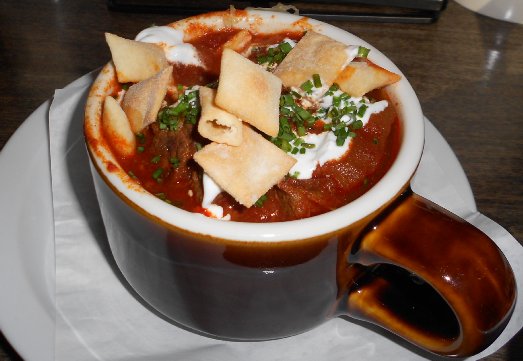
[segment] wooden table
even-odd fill
[[[471,184],[479,210],[506,228],[517,240],[523,240],[523,26],[491,19],[471,12],[451,1],[439,20],[432,24],[387,24],[334,22],[334,24],[351,32],[370,42],[393,60],[407,76],[418,95],[425,114],[446,138],[461,162]],[[9,138],[35,108],[52,96],[55,89],[63,87],[77,78],[106,62],[110,57],[102,32],[109,31],[131,39],[142,29],[151,25],[167,23],[177,19],[172,15],[119,13],[109,11],[104,0],[47,1],[27,0],[0,2],[0,150]],[[520,332],[511,342],[486,360],[523,360],[523,333]],[[0,345],[0,360],[21,360],[2,335]]]

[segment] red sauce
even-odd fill
[[[378,100],[389,99],[389,105],[384,111],[372,115],[366,126],[356,131],[357,136],[353,139],[348,152],[340,160],[330,161],[315,170],[311,179],[298,180],[291,177],[286,177],[270,190],[262,207],[254,206],[247,208],[237,203],[231,196],[224,192],[217,196],[213,203],[224,207],[224,214],[230,214],[232,220],[250,222],[271,222],[284,221],[309,217],[332,210],[344,205],[360,196],[373,186],[389,169],[398,152],[401,131],[399,119],[392,103],[384,90],[377,90],[369,93],[370,98]],[[147,190],[174,205],[189,211],[208,215],[206,210],[201,207],[203,192],[201,177],[203,171],[191,158],[199,145],[205,145],[208,141],[199,136],[195,126],[188,124],[184,125],[182,130],[186,137],[164,137],[168,131],[159,130],[157,123],[143,129],[143,135],[138,138],[138,151],[131,157],[119,159],[121,166]],[[205,85],[218,80],[222,45],[235,34],[237,30],[226,30],[220,32],[208,33],[190,43],[196,47],[205,65],[205,70],[199,67],[175,64],[173,73],[176,84],[191,85]],[[252,42],[261,46],[278,43],[286,37],[298,40],[302,33],[280,33],[268,35],[254,35]],[[319,133],[323,128],[323,121],[317,121],[310,131]],[[169,159],[174,154],[179,162],[173,164]]]

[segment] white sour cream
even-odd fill
[[[344,68],[357,57],[359,49],[359,46],[358,46],[351,45],[346,48],[347,59],[342,67],[342,69]]]
[[[336,135],[331,131],[327,131],[320,134],[308,134],[301,138],[307,143],[314,144],[315,146],[306,150],[304,154],[289,154],[297,160],[296,164],[292,167],[289,173],[299,179],[309,179],[318,165],[321,166],[329,161],[338,159],[348,151],[352,138],[347,137],[343,145],[339,147],[336,143]],[[384,100],[372,103],[366,101],[362,98],[350,97],[339,107],[342,108],[352,103],[359,108],[363,105],[368,106],[362,117],[357,117],[365,126],[368,122],[372,114],[378,113],[382,111],[388,106],[388,102]],[[323,108],[330,108],[332,105],[332,100],[333,96],[339,96],[342,92],[338,91],[332,96],[326,96],[319,102]],[[350,124],[350,119],[341,119]],[[325,117],[326,124],[331,120]]]
[[[293,48],[295,47],[297,43],[293,40],[289,38],[285,38],[281,41],[287,43]],[[278,47],[278,45],[282,42],[275,44],[274,44],[267,47],[268,48],[274,48]]]
[[[299,179],[307,179],[311,178],[314,171],[318,165],[322,166],[327,161],[340,158],[348,149],[350,141],[349,137],[343,146],[336,146],[336,137],[333,132],[327,131],[320,134],[308,134],[302,138],[305,142],[316,145],[315,147],[307,150],[304,154],[289,154],[297,160],[296,164],[290,169],[289,173]]]
[[[135,40],[150,43],[154,43],[162,47],[164,50],[167,60],[172,63],[180,63],[190,65],[203,66],[196,49],[193,45],[183,42],[183,32],[172,28],[168,26],[153,26],[142,31],[136,36]]]
[[[225,220],[230,220],[230,214],[224,215],[223,208],[220,206],[212,203],[218,194],[222,192],[222,188],[214,182],[214,180],[204,172],[203,177],[203,191],[204,193],[202,203],[202,207],[212,214],[214,218]]]

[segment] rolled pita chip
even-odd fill
[[[156,120],[159,110],[166,94],[168,85],[172,82],[172,66],[166,68],[152,77],[135,84],[128,89],[124,96],[122,104],[122,108],[127,116],[133,132],[137,133]]]
[[[119,82],[124,83],[131,82],[135,83],[146,79],[152,76],[169,65],[163,49],[159,46],[155,44],[147,43],[126,39],[110,33],[105,33],[106,41],[110,49],[117,76]]]
[[[112,146],[114,150],[122,156],[129,156],[135,153],[136,146],[136,139],[126,115],[116,100],[111,96],[107,96],[104,102],[102,122],[102,126],[108,141]]]
[[[223,48],[227,48],[237,52],[241,53],[245,50],[252,40],[252,36],[250,32],[244,29],[242,29],[232,37],[228,41],[224,43]]]
[[[230,49],[224,49],[222,54],[221,67],[218,86],[215,100],[215,104],[221,108],[231,113],[265,133],[271,136],[277,136],[279,129],[279,100],[281,92],[281,80],[258,65]]]
[[[199,95],[201,107],[201,113],[198,125],[198,132],[204,137],[218,143],[223,143],[234,146],[240,145],[242,141],[242,121],[234,115],[223,110],[214,105],[214,101],[216,90],[205,87],[199,87]]]
[[[295,159],[284,152],[247,125],[243,125],[243,142],[237,147],[216,143],[210,143],[194,154],[194,159],[215,182],[241,204],[250,208],[257,200],[286,175],[295,163]]]
[[[356,97],[360,97],[372,90],[392,84],[400,80],[401,76],[381,67],[366,59],[365,61],[355,62],[351,62],[338,76],[335,81],[343,91],[352,96]]]
[[[278,76],[286,87],[298,87],[308,80],[312,78],[314,74],[319,74],[324,84],[328,86],[332,85],[335,79],[341,71],[348,58],[347,45],[332,39],[331,38],[313,31],[308,31],[301,39],[274,71],[274,75]]]

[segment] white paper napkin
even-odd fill
[[[150,310],[124,286],[108,245],[91,178],[83,136],[83,112],[88,89],[94,78],[94,74],[88,74],[63,89],[56,91],[49,113],[50,148],[55,232],[56,284],[56,304],[55,359],[59,361],[78,360],[147,360],[152,361],[175,360],[195,361],[200,360],[327,360],[417,360],[429,357],[404,343],[400,345],[387,336],[338,317],[309,332],[280,340],[261,342],[229,342],[204,337],[177,327]],[[496,351],[518,332],[523,324],[523,249],[515,239],[499,225],[477,212],[463,174],[449,175],[449,166],[440,160],[442,151],[452,154],[445,142],[438,141],[439,134],[427,120],[427,141],[421,164],[412,184],[416,191],[462,216],[491,236],[505,253],[515,272],[519,291],[515,312],[508,326],[498,340],[484,352],[469,359],[474,360]],[[459,167],[450,170],[456,173],[463,171]]]

